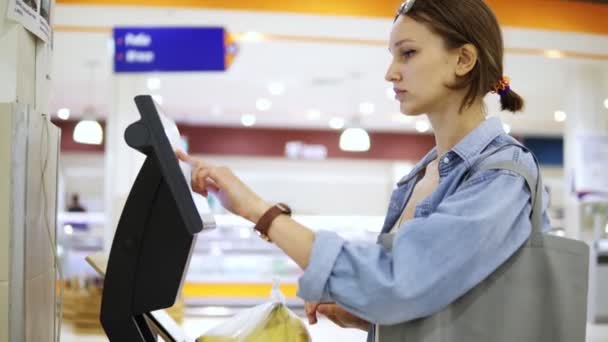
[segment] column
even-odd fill
[[[569,90],[569,97],[566,102],[567,118],[564,137],[564,172],[565,176],[564,203],[565,225],[567,236],[582,239],[588,239],[592,236],[585,236],[581,222],[581,204],[579,200],[571,191],[575,175],[581,172],[586,165],[577,165],[576,161],[577,147],[577,136],[581,134],[593,134],[608,135],[608,110],[604,105],[605,100],[608,99],[608,69],[605,65],[598,62],[573,62],[569,69],[569,84],[565,85]]]
[[[105,200],[106,224],[104,236],[104,251],[108,256],[116,228],[125,202],[139,170],[143,164],[144,158],[143,154],[129,147],[124,140],[124,130],[132,123],[139,120],[140,116],[133,100],[136,95],[140,95],[143,90],[142,76],[132,75],[115,75],[113,79],[112,110],[107,116],[105,138]]]

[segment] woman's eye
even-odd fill
[[[407,50],[403,52],[402,51],[402,56],[406,57],[407,58],[411,58],[416,52],[416,50]]]

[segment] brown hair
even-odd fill
[[[503,76],[503,63],[504,47],[502,35],[497,19],[489,7],[481,0],[417,0],[405,14],[400,9],[395,20],[401,15],[405,15],[418,22],[426,24],[431,30],[442,37],[447,49],[458,48],[466,44],[473,44],[478,49],[478,60],[473,70],[454,84],[449,86],[452,89],[458,89],[469,88],[461,106],[461,110],[466,107],[472,105],[477,98],[485,96]],[[501,109],[516,112],[523,109],[524,101],[517,93],[509,89],[500,93]]]

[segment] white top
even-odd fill
[[[400,217],[396,222],[394,226],[388,231],[391,232],[396,231],[402,222],[403,216],[405,212],[405,208]],[[375,342],[379,342],[379,334],[380,326],[381,325],[377,324],[375,326]]]

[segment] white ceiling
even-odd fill
[[[133,94],[113,94],[117,79],[112,73],[111,32],[68,32],[59,30],[55,36],[51,109],[70,108],[74,118],[80,117],[85,106],[92,104],[101,118],[115,107],[117,96],[129,98],[137,93],[154,93],[162,96],[164,111],[179,121],[201,124],[239,126],[241,114],[249,113],[257,115],[257,125],[299,128],[328,128],[328,120],[333,117],[351,118],[358,112],[359,102],[368,101],[375,104],[375,113],[362,118],[362,125],[371,130],[412,131],[415,123],[403,120],[398,111],[398,104],[386,95],[390,85],[383,79],[390,57],[384,46],[370,43],[355,44],[347,41],[330,43],[289,41],[241,42],[239,55],[230,69],[226,73],[150,74],[119,76],[133,79],[136,85]],[[597,42],[608,43],[608,37],[563,35],[536,31],[531,33],[513,29],[506,32],[507,45],[513,52],[506,55],[506,74],[512,78],[512,87],[526,98],[526,112],[522,115],[501,115],[513,128],[514,134],[562,135],[563,123],[554,122],[553,111],[564,109],[569,89],[565,85],[573,74],[566,71],[578,65],[593,63],[608,71],[607,62],[581,59],[549,59],[543,56],[516,52],[513,43],[525,36],[529,37],[522,46],[530,49],[531,41],[538,41],[533,46],[541,50],[577,39],[577,50],[598,53]],[[390,21],[349,18],[298,16],[277,20],[273,15],[261,13],[250,14],[214,11],[213,19],[234,31],[257,30],[267,33],[331,37],[349,38],[353,36],[382,41],[390,28]],[[173,24],[190,25],[198,16],[206,19],[210,11],[193,10],[121,9],[120,15],[110,8],[97,8],[58,6],[56,24],[79,28],[90,26],[110,28],[114,25],[142,24],[142,17],[146,18],[147,26]],[[282,96],[272,96],[266,87],[272,82],[282,82],[287,89]],[[261,113],[256,108],[256,100],[262,96],[273,102],[271,110]],[[160,90],[152,92],[146,86],[148,77],[157,77],[162,81]],[[487,99],[489,114],[498,114],[498,98],[490,95]],[[313,109],[322,112],[321,119],[311,120],[306,113]],[[318,35],[324,26],[330,29],[325,35]],[[581,40],[589,42],[587,51]],[[279,24],[290,26],[286,31]],[[358,31],[352,33],[354,22]]]

